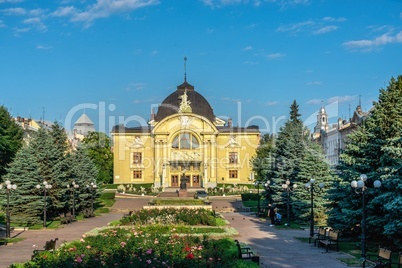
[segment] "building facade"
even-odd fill
[[[369,114],[368,112],[363,112],[359,104],[353,114],[353,117],[348,120],[343,120],[339,118],[337,123],[329,126],[328,119],[328,115],[324,107],[320,109],[317,115],[317,122],[312,135],[313,140],[319,142],[322,146],[325,157],[326,156],[327,160],[331,167],[336,167],[339,163],[339,157],[342,152],[345,148],[348,135],[354,131],[358,126],[362,124]]]
[[[153,112],[147,126],[134,127],[130,128],[122,125],[115,126],[111,132],[114,144],[114,184],[136,184],[153,183],[155,187],[179,187],[181,179],[185,178],[187,182],[187,187],[215,187],[218,183],[235,184],[242,184],[249,183],[253,175],[251,160],[255,155],[260,139],[260,133],[258,127],[254,126],[246,127],[234,127],[230,119],[225,121],[215,116],[211,107],[207,100],[188,83],[185,78],[183,84],[177,86],[177,90],[170,94],[160,105],[156,114]]]

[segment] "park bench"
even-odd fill
[[[59,215],[60,219],[60,223],[63,224],[67,224],[71,223],[75,220],[73,216],[70,212],[65,213],[67,214],[62,213]]]
[[[132,210],[130,211],[126,214],[125,213],[123,217],[128,217],[132,216],[133,212]]]
[[[240,244],[241,243],[237,240],[235,240],[237,248],[238,248],[238,259],[249,260],[250,260],[259,264],[259,256],[254,253],[251,249],[250,247],[246,247]]]
[[[212,203],[212,201],[208,200],[204,200],[204,205],[211,205]]]
[[[311,240],[314,239],[314,246],[317,246],[318,242],[327,238],[328,233],[330,229],[331,228],[319,227],[318,232],[314,234],[316,235],[312,237],[310,235],[309,239],[309,243],[311,243]]]
[[[369,254],[366,256],[366,260],[376,265],[374,266],[376,267],[391,267],[392,255],[392,251],[380,246],[379,245],[377,254]]]
[[[41,252],[47,251],[52,252],[54,252],[56,248],[56,242],[58,239],[59,238],[55,238],[45,242],[45,245],[42,250],[35,249],[33,252],[33,255],[31,257],[32,260]]]
[[[156,205],[156,201],[152,200],[153,201],[149,201],[148,204],[150,206],[155,206]]]
[[[89,208],[87,208],[83,210],[83,214],[84,218],[88,218],[96,216],[95,215],[93,209]]]
[[[333,230],[329,230],[325,238],[321,240],[318,240],[318,246],[321,244],[325,246],[326,250],[327,253],[329,248],[329,247],[334,245],[336,246],[336,250],[339,251],[339,232]]]

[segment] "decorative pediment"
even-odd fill
[[[134,139],[134,140],[130,147],[133,148],[142,148],[144,147],[144,143],[141,138],[140,136],[136,136]]]
[[[236,141],[236,137],[235,136],[231,136],[229,139],[228,143],[227,143],[226,147],[235,148],[240,147],[239,143]]]

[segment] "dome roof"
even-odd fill
[[[194,86],[191,85],[185,80],[183,84],[177,86],[177,90],[169,95],[162,103],[158,108],[158,111],[154,120],[158,122],[169,116],[174,114],[179,113],[180,102],[181,102],[180,98],[186,91],[187,98],[190,102],[192,113],[200,115],[204,117],[213,122],[215,118],[212,108],[206,99],[200,94],[194,90]]]

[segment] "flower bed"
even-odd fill
[[[169,208],[165,209],[146,210],[136,211],[132,216],[123,218],[117,226],[110,226],[103,229],[97,229],[90,235],[84,235],[81,240],[64,244],[53,253],[49,252],[42,252],[29,262],[10,266],[10,268],[34,268],[45,267],[49,268],[70,267],[182,267],[196,267],[200,268],[215,267],[233,267],[237,268],[248,267],[258,267],[257,264],[237,259],[237,248],[232,238],[209,239],[208,230],[218,232],[214,229],[224,229],[226,228],[210,227],[216,225],[215,216],[213,212],[203,209],[198,210]],[[227,236],[224,232],[220,234]],[[182,224],[177,227],[177,223]]]
[[[178,225],[182,224],[187,225],[201,225],[216,226],[216,222],[215,215],[213,211],[201,208],[195,209],[182,208],[178,209],[170,207],[171,208],[166,208],[143,209],[138,211],[134,211],[131,216],[125,217],[119,221],[123,225],[144,225],[153,224]]]
[[[205,235],[203,239],[191,236],[180,236],[174,231],[166,235],[155,232],[144,232],[138,227],[133,227],[128,230],[119,228],[105,230],[101,232],[96,236],[84,236],[81,240],[66,244],[62,246],[55,253],[44,252],[38,255],[34,260],[24,264],[11,265],[10,267],[30,268],[43,267],[51,268],[66,267],[247,267],[236,259],[237,253],[237,249],[233,240],[228,238],[216,240],[208,240]]]

